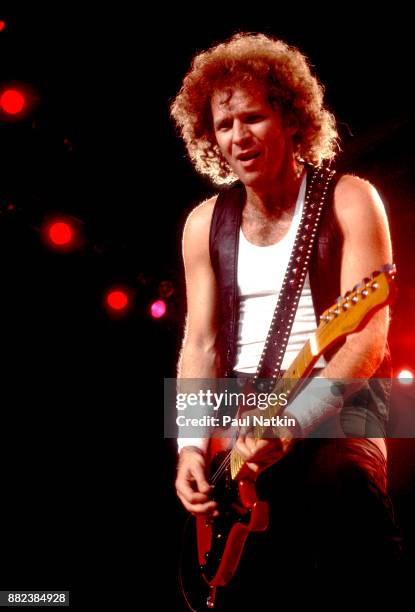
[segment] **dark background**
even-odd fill
[[[71,588],[75,599],[86,584],[108,589],[108,597],[116,599],[121,583],[126,593],[146,588],[147,576],[156,575],[173,609],[182,609],[176,586],[176,560],[184,514],[174,497],[175,446],[172,440],[162,444],[162,376],[174,376],[184,311],[180,237],[185,216],[198,201],[215,192],[211,185],[194,173],[169,118],[168,109],[194,53],[240,30],[269,32],[297,46],[306,54],[326,88],[326,101],[338,120],[343,144],[337,167],[369,178],[380,191],[389,215],[399,281],[399,295],[393,311],[390,340],[396,373],[403,367],[415,369],[413,308],[415,291],[412,266],[415,233],[412,68],[413,61],[411,19],[404,11],[357,17],[351,6],[342,16],[327,15],[326,10],[258,11],[260,17],[243,19],[223,14],[223,7],[201,15],[199,7],[164,9],[156,16],[137,15],[121,6],[113,10],[12,10],[0,15],[7,27],[0,34],[0,87],[12,84],[25,87],[31,102],[28,114],[13,120],[0,116],[0,199],[1,365],[2,465],[3,491],[0,527],[2,545],[0,583],[1,588]],[[413,559],[412,539],[414,453],[413,440],[390,441],[391,488]],[[69,253],[55,252],[41,240],[45,221],[58,213],[70,216],[83,235],[79,248]],[[106,290],[119,285],[130,291],[131,305],[125,316],[111,316],[103,305]],[[165,279],[175,286],[166,318],[152,321],[148,308]],[[150,536],[150,546],[143,546],[144,533]],[[138,572],[138,557],[148,570]]]

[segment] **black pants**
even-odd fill
[[[220,610],[249,609],[255,604],[258,611],[278,609],[277,601],[282,597],[291,597],[318,604],[324,594],[335,584],[342,597],[352,597],[353,592],[366,587],[374,590],[373,594],[379,596],[385,584],[399,569],[401,543],[386,485],[386,461],[376,445],[368,439],[343,438],[339,439],[309,439],[298,441],[289,454],[258,477],[257,488],[260,497],[269,500],[271,509],[270,525],[266,533],[250,534],[236,577],[218,595],[218,606]]]
[[[341,596],[352,596],[355,590],[369,587],[368,597],[382,594],[386,582],[400,571],[401,541],[390,499],[387,492],[387,462],[376,444],[364,437],[356,437],[361,417],[368,421],[366,412],[372,414],[368,399],[360,411],[356,400],[348,409],[352,416],[343,416],[344,422],[351,424],[351,430],[345,434],[353,437],[329,437],[298,440],[288,455],[261,475],[257,482],[257,490],[260,497],[269,501],[271,510],[270,524],[266,533],[250,534],[236,576],[218,596],[219,610],[243,609],[276,610],[282,594],[291,598],[303,598],[303,603],[318,603],[328,588],[335,585]]]

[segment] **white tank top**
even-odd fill
[[[255,246],[246,239],[241,227],[239,241],[237,278],[239,303],[239,322],[237,346],[236,370],[248,373],[254,373],[258,365],[281,288],[303,210],[306,185],[306,173],[301,184],[292,221],[289,230],[282,240],[270,246]],[[316,328],[316,319],[311,294],[309,275],[307,274],[281,368],[286,370]],[[323,367],[327,364],[322,356],[315,367]]]

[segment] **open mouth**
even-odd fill
[[[252,153],[242,154],[239,156],[238,157],[238,161],[245,162],[247,162],[257,158],[261,154],[258,152],[254,152]]]

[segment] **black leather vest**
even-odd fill
[[[211,223],[209,248],[212,265],[217,279],[219,294],[219,322],[218,345],[221,367],[221,376],[230,376],[235,364],[236,357],[238,326],[237,265],[239,237],[243,207],[246,195],[243,183],[237,182],[219,194],[214,209]],[[318,317],[335,302],[340,293],[340,274],[343,243],[342,234],[335,216],[333,206],[335,185],[340,177],[336,174],[331,183],[327,201],[323,212],[310,263],[309,274],[312,298],[315,312]],[[390,359],[373,375],[376,376],[390,376]],[[340,342],[335,348],[325,354],[327,360],[341,347]]]

